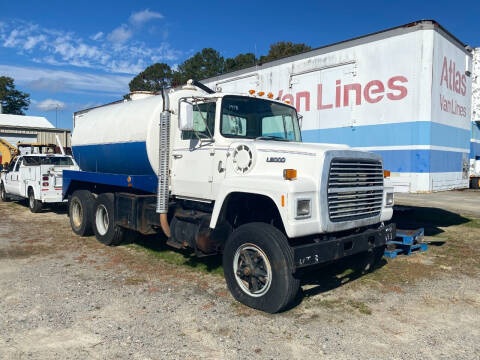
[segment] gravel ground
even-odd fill
[[[477,273],[466,271],[450,259],[441,248],[388,262],[371,274],[361,276],[331,268],[323,268],[304,281],[303,296],[295,308],[281,314],[269,315],[245,307],[235,302],[228,292],[223,277],[186,266],[175,266],[135,246],[103,247],[93,237],[81,238],[71,232],[67,216],[61,210],[31,214],[25,206],[13,202],[0,204],[0,359],[308,359],[312,358],[339,359],[480,359],[480,281]],[[480,234],[480,229],[471,226],[472,233]]]

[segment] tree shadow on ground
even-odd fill
[[[438,208],[430,207],[408,206],[396,206],[394,209],[394,214],[391,222],[397,223],[397,228],[407,230],[421,228],[425,228],[425,236],[433,236],[445,232],[441,228],[465,224],[471,220],[457,213]]]
[[[176,249],[171,247],[166,244],[166,238],[161,234],[155,234],[157,235],[140,236],[136,237],[133,242],[137,245],[140,246],[155,256],[165,260],[170,263],[181,265],[185,265],[192,268],[200,268],[204,271],[218,273],[223,273],[222,264],[222,256],[218,255],[199,257],[195,256],[194,250],[188,249]]]
[[[53,212],[60,215],[68,214],[68,207],[67,203],[44,203],[39,213],[44,213]],[[10,200],[11,202],[12,203],[23,207],[29,210],[28,199],[22,199],[20,200]]]
[[[384,266],[388,264],[384,257],[376,264],[365,262],[365,253],[351,256],[332,263],[308,270],[298,275],[301,281],[301,285],[307,288],[299,293],[299,295],[292,307],[297,306],[306,297],[313,296],[330,291],[343,285],[359,279],[367,273],[377,271]],[[424,228],[426,236],[430,237],[443,233],[446,227],[461,225],[469,222],[471,220],[453,212],[442,209],[430,207],[420,207],[414,206],[404,207],[403,206],[395,209],[391,222],[396,223],[397,229],[408,230],[412,230]],[[446,242],[440,238],[437,240],[427,240],[428,244],[432,246],[443,246]],[[371,266],[366,272],[364,265]]]

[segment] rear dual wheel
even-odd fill
[[[98,241],[108,246],[113,246],[120,245],[124,240],[129,231],[122,227],[115,224],[114,199],[114,193],[101,193],[95,200],[93,214],[93,230]]]
[[[88,236],[93,234],[92,223],[93,212],[93,208],[95,200],[91,192],[87,190],[78,190],[74,192],[69,200],[69,214],[70,222],[72,229],[74,233],[80,236]]]

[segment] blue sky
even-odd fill
[[[55,125],[58,104],[58,127],[72,128],[72,113],[77,110],[113,101],[128,93],[128,83],[139,71],[156,62],[165,62],[172,66],[180,63],[204,47],[213,47],[225,57],[231,57],[244,52],[256,52],[258,56],[267,53],[269,45],[278,41],[304,42],[312,47],[316,47],[396,26],[420,19],[435,19],[463,42],[475,46],[480,46],[480,1],[453,2],[449,1],[322,1],[191,1],[70,1],[0,0],[0,75],[13,76],[19,89],[30,93],[32,102],[28,114],[45,116]]]

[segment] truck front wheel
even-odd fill
[[[299,280],[294,277],[292,272],[293,266],[293,255],[285,235],[273,226],[265,223],[249,223],[241,226],[232,233],[227,241],[223,256],[224,273],[228,288],[236,300],[250,307],[270,313],[276,313],[286,308],[295,298],[298,292],[300,284]]]
[[[109,246],[113,246],[120,245],[123,241],[124,235],[126,231],[125,229],[115,224],[114,203],[114,193],[104,193],[97,196],[95,201],[93,215],[93,228],[96,238],[102,243]]]
[[[32,188],[29,188],[28,195],[28,202],[29,208],[32,213],[37,213],[41,211],[42,207],[42,202],[38,200],[35,199],[34,192]]]
[[[1,199],[4,203],[5,202],[9,201],[9,199],[4,186],[3,181],[0,185],[0,193]]]
[[[78,190],[74,192],[69,201],[69,215],[71,227],[75,234],[82,236],[88,236],[93,234],[92,225],[94,198],[90,191],[86,190]]]

